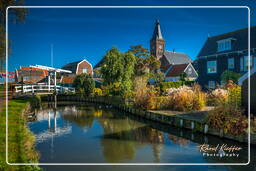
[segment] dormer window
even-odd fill
[[[232,38],[228,38],[230,39],[225,39],[217,41],[218,47],[217,51],[219,52],[229,50],[231,50],[231,46],[232,40],[236,40]]]

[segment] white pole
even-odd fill
[[[32,91],[33,95],[34,93],[34,85],[31,85]]]
[[[50,93],[50,73],[49,71],[48,78],[48,90]]]
[[[51,44],[51,67],[53,67],[53,44]]]
[[[54,73],[54,90],[57,91],[56,86],[56,70]]]
[[[51,115],[50,117],[50,110],[48,113],[48,128],[50,131],[51,125],[51,117],[50,119]]]
[[[54,133],[56,131],[57,125],[57,113],[55,108],[54,110]]]

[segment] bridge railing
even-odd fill
[[[52,85],[17,85],[19,86],[15,86],[15,93],[37,93],[50,92],[54,92],[56,88],[56,90],[59,94],[60,93],[75,92],[75,89],[71,87],[56,86]]]

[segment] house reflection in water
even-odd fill
[[[52,107],[54,108],[49,108],[41,110],[37,112],[36,113],[36,121],[39,122],[48,121],[48,129],[43,130],[36,134],[35,133],[36,138],[36,142],[39,143],[46,141],[50,139],[53,140],[55,136],[56,137],[61,136],[65,134],[69,134],[72,133],[72,126],[67,123],[63,125],[63,124],[59,127],[57,126],[57,122],[59,118],[60,120],[60,114],[61,113],[57,112],[56,107]]]

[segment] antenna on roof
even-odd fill
[[[208,33],[208,39],[210,37],[210,33]]]
[[[53,67],[53,44],[51,44],[51,67]]]

